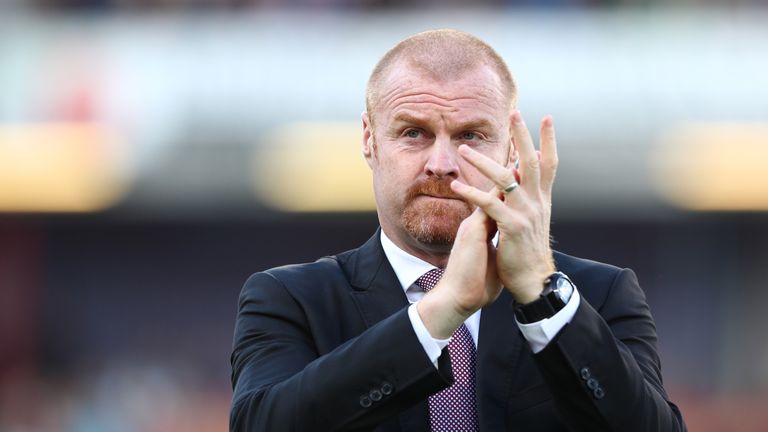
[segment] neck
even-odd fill
[[[404,232],[393,232],[382,227],[382,229],[388,238],[397,246],[404,251],[439,268],[444,269],[448,262],[452,245],[439,245],[420,242]]]

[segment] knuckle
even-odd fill
[[[490,200],[488,194],[488,193],[477,190],[473,196],[472,198],[479,203],[485,204],[489,202]]]
[[[557,168],[559,164],[559,158],[556,156],[555,156],[551,158],[550,164],[549,164],[551,169],[553,169],[553,170]]]
[[[505,176],[502,181],[503,185],[502,188],[507,187],[507,186],[517,182],[516,178],[513,173],[510,172],[510,173]]]
[[[479,195],[476,200],[478,205],[481,207],[487,207],[493,204],[494,199],[487,195],[488,194],[482,194],[484,195]]]
[[[534,169],[538,169],[540,165],[540,162],[538,158],[530,158],[526,163],[529,168]]]

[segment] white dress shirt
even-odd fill
[[[431,361],[436,365],[442,349],[449,343],[450,339],[435,339],[430,335],[416,309],[416,303],[426,294],[415,283],[418,278],[436,267],[429,263],[407,253],[392,242],[382,231],[380,239],[384,252],[396,275],[411,305],[408,310],[410,321],[419,340]],[[580,301],[579,292],[575,289],[573,295],[564,308],[551,317],[537,322],[526,324],[517,323],[523,335],[530,345],[534,353],[541,352],[554,337],[574,316]],[[479,340],[479,330],[480,318],[482,310],[478,310],[464,322],[477,348]]]

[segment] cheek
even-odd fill
[[[373,171],[374,178],[374,182],[379,192],[383,193],[390,200],[402,194],[407,188],[408,184],[406,180],[405,170],[402,164],[399,165],[389,158],[380,158],[376,167]]]
[[[384,175],[388,177],[391,183],[406,183],[418,177],[423,170],[425,162],[421,154],[415,152],[399,151],[380,152],[380,169]]]

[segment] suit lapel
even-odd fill
[[[503,290],[498,299],[493,303],[482,310],[478,343],[477,364],[479,365],[476,376],[477,384],[478,409],[480,430],[505,430],[504,422],[506,409],[504,405],[510,395],[513,376],[517,369],[522,350],[524,341],[517,326],[511,306],[512,298],[508,291]]]
[[[408,306],[409,302],[381,246],[379,229],[343,266],[353,289],[350,294],[366,326],[370,327]],[[399,421],[402,431],[420,431],[429,430],[428,406],[425,400],[401,412],[399,416]]]
[[[351,293],[353,299],[367,327],[371,326],[399,311],[409,304],[406,296],[397,278],[382,249],[379,238],[380,230],[377,230],[376,234],[363,245],[346,265],[349,276],[350,283],[354,289]]]

